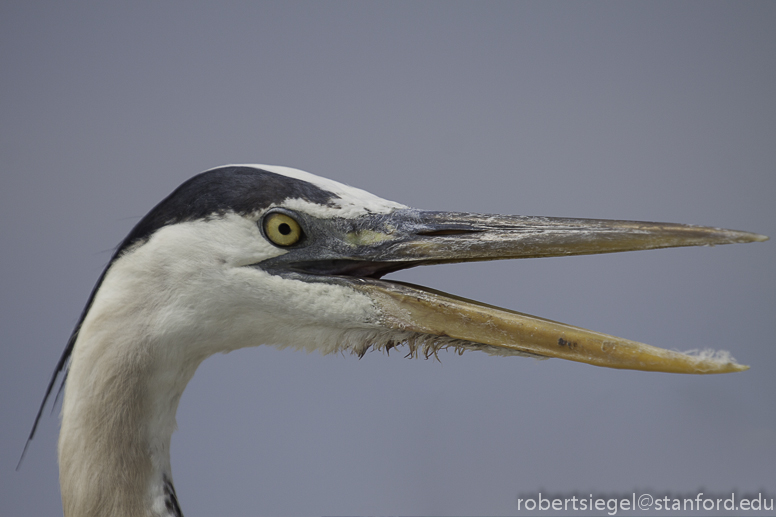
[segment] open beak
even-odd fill
[[[739,365],[726,353],[684,354],[500,308],[412,284],[379,280],[386,273],[415,266],[458,262],[603,253],[685,246],[707,246],[768,240],[765,236],[746,232],[668,223],[491,215],[441,212],[426,212],[408,209],[396,211],[388,216],[369,216],[356,222],[339,220],[337,246],[328,246],[330,257],[321,261],[320,249],[314,260],[295,262],[294,271],[334,278],[369,296],[382,315],[381,325],[390,329],[473,343],[488,352],[501,355],[518,354],[560,358],[605,367],[678,373],[722,373],[746,370],[747,366]]]

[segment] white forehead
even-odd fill
[[[286,199],[281,205],[291,209],[297,209],[321,218],[342,217],[347,218],[356,217],[370,213],[389,213],[396,209],[407,208],[405,205],[378,197],[364,190],[360,189],[297,169],[281,166],[257,164],[241,164],[235,166],[257,168],[280,175],[308,182],[322,189],[337,195],[339,199],[332,200],[333,206],[324,206],[300,199]]]

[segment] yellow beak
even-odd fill
[[[417,211],[382,220],[370,233],[381,237],[363,245],[351,256],[362,269],[378,273],[342,279],[356,289],[370,296],[382,315],[381,325],[393,330],[438,337],[442,342],[463,341],[463,348],[476,348],[498,355],[517,354],[559,358],[612,368],[699,374],[743,371],[749,367],[738,364],[726,352],[705,352],[693,355],[668,350],[477,302],[416,285],[379,280],[383,273],[414,266],[455,262],[602,253],[681,246],[702,246],[767,240],[766,236],[745,232],[667,223],[505,216]]]

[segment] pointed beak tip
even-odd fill
[[[770,240],[769,236],[757,233],[734,230],[724,230],[731,235],[730,243],[735,243],[763,242]]]
[[[681,373],[695,373],[706,374],[729,373],[741,372],[749,370],[751,366],[740,364],[734,361],[713,361],[709,362],[703,361],[699,364],[698,364],[695,371],[678,372]]]

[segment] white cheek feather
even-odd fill
[[[148,341],[186,346],[186,350],[174,351],[172,346],[154,351],[172,361],[196,357],[198,362],[214,353],[263,344],[285,346],[328,353],[352,346],[347,332],[373,331],[379,327],[380,315],[368,297],[347,287],[326,283],[299,281],[273,275],[251,265],[286,252],[266,242],[254,221],[244,217],[230,214],[217,219],[177,224],[160,229],[146,243],[130,251],[116,261],[107,275],[83,326],[84,334],[96,331],[97,326],[114,333],[117,323],[136,320],[145,322],[143,333]]]

